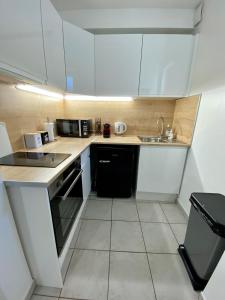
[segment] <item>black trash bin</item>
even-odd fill
[[[185,239],[184,244],[179,245],[178,251],[184,263],[192,283],[194,289],[201,292],[205,287],[225,249],[225,196],[220,194],[208,193],[193,193],[190,198],[191,205],[192,203]]]

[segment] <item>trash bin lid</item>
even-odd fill
[[[192,193],[191,196],[190,200],[193,206],[200,212],[202,216],[214,232],[215,233],[225,238],[225,196],[221,194],[213,193]]]

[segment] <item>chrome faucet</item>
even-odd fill
[[[161,117],[157,120],[157,127],[160,133],[160,137],[162,138],[164,133],[164,119],[165,118]],[[160,122],[161,124],[161,129],[160,126]]]

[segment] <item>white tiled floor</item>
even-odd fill
[[[80,300],[179,300],[198,300],[198,294],[194,292],[182,262],[177,252],[178,243],[183,243],[186,229],[186,218],[178,206],[174,204],[166,204],[139,202],[131,199],[127,200],[121,199],[97,199],[92,195],[88,202],[81,224],[80,230],[75,233],[69,256],[70,262],[68,269],[63,271],[66,275],[63,289],[37,287],[31,300],[65,300],[69,299]]]

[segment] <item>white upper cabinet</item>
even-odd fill
[[[148,35],[143,35],[143,43],[141,69],[139,95],[142,96],[185,96],[187,92],[192,62],[194,43],[194,35],[166,34],[150,34]]]
[[[64,41],[65,52],[66,68],[67,91],[79,94],[94,95],[94,35],[86,31],[81,29],[70,23],[63,21]]]
[[[29,78],[42,82],[46,81],[46,73],[44,55],[41,19],[40,0],[1,0],[0,4],[0,68],[4,69]]]
[[[96,95],[105,96],[138,96],[138,91],[139,79],[141,55],[142,39],[142,35],[136,34],[119,34],[113,35],[95,35],[95,57]]]
[[[66,86],[65,69],[64,52],[63,39],[62,24],[62,20],[58,13],[52,4],[50,0],[41,0],[42,19],[43,29],[44,46],[46,63],[47,73],[47,84],[60,88],[64,90]]]

